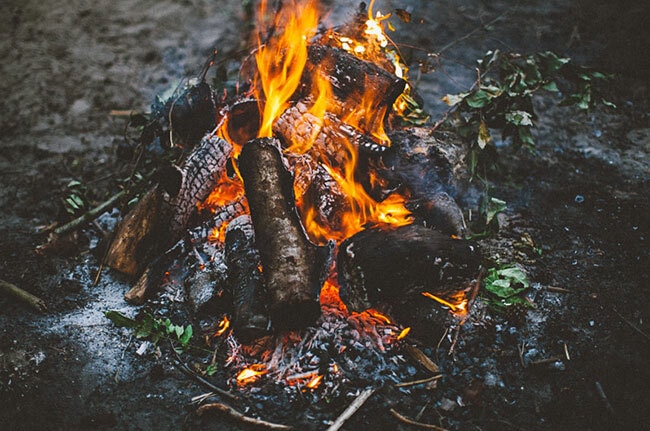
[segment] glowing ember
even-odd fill
[[[323,377],[322,375],[318,375],[308,382],[305,386],[309,389],[314,389],[318,387],[321,383],[323,379]]]
[[[267,372],[266,366],[263,364],[254,364],[239,372],[236,377],[237,385],[244,385],[252,383],[258,380],[262,376],[266,374]]]
[[[461,291],[453,295],[447,300],[432,294],[428,292],[422,292],[422,295],[428,298],[432,299],[449,308],[451,312],[458,316],[462,316],[466,315],[468,311],[467,308],[468,300],[465,296],[464,292]]]

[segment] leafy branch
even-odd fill
[[[113,310],[105,312],[105,316],[117,326],[132,329],[136,338],[148,340],[156,344],[162,339],[168,339],[171,341],[177,341],[180,345],[180,350],[185,351],[188,347],[193,334],[193,329],[191,325],[186,326],[173,324],[169,318],[164,319],[155,317],[149,313],[144,313],[136,319],[132,319],[116,311]]]
[[[539,89],[565,95],[560,103],[561,106],[574,105],[585,111],[591,110],[599,103],[613,108],[615,105],[605,99],[598,90],[599,86],[613,77],[584,67],[574,65],[569,59],[548,51],[525,56],[513,53],[505,53],[497,50],[487,52],[483,58],[478,60],[477,79],[473,86],[466,92],[446,95],[443,99],[451,108],[442,121],[452,127],[464,138],[471,142],[469,162],[472,175],[476,174],[479,166],[489,166],[496,161],[496,150],[491,130],[500,129],[503,140],[511,139],[515,149],[523,147],[532,150],[535,144],[531,131],[536,117],[533,107],[532,97]],[[563,94],[560,87],[565,87],[570,89]]]

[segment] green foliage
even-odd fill
[[[74,217],[81,215],[89,209],[86,196],[87,189],[80,181],[72,180],[67,184],[65,194],[63,201],[64,207],[67,213]]]
[[[519,305],[530,306],[530,303],[521,294],[530,287],[526,272],[522,269],[516,266],[504,266],[497,268],[492,268],[488,269],[488,274],[485,279],[485,289],[487,293],[487,298],[491,306],[498,311],[503,311],[509,307]]]
[[[478,166],[494,164],[496,153],[492,137],[491,130],[501,130],[502,140],[511,139],[516,150],[522,147],[529,149],[535,148],[531,131],[536,117],[533,109],[532,96],[540,89],[560,94],[560,85],[572,88],[562,100],[561,105],[574,105],[583,110],[591,110],[599,103],[612,107],[616,107],[603,98],[597,90],[600,84],[611,79],[611,76],[582,67],[573,65],[569,59],[548,51],[526,56],[496,50],[487,52],[483,59],[478,61],[479,78],[473,87],[467,92],[446,95],[443,99],[455,111],[448,121],[458,132],[462,136],[472,142],[469,159],[472,174],[476,174]]]
[[[116,311],[107,311],[104,315],[117,326],[132,329],[136,338],[149,340],[155,344],[159,342],[161,339],[165,338],[177,341],[180,345],[181,350],[185,351],[188,347],[193,333],[193,329],[191,325],[184,326],[173,324],[169,318],[164,319],[155,317],[149,313],[144,313],[137,319],[131,319]]]

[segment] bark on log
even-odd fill
[[[320,314],[320,307],[318,301],[318,293],[325,277],[328,264],[329,248],[316,246],[308,240],[296,210],[293,188],[293,178],[284,165],[278,140],[269,138],[251,140],[243,148],[240,157],[240,166],[255,232],[256,241],[260,254],[265,282],[269,292],[270,302],[269,310],[273,325],[280,328],[295,328],[302,327],[314,322]]]
[[[136,276],[142,272],[152,260],[156,258],[167,246],[169,233],[167,223],[173,210],[163,197],[163,191],[158,187],[154,187],[144,195],[136,205],[117,226],[104,261],[106,265],[127,275]]]
[[[342,243],[339,249],[337,264],[342,299],[351,311],[360,311],[385,304],[396,303],[407,300],[409,296],[425,290],[434,293],[447,293],[458,288],[459,283],[477,276],[481,260],[480,250],[469,241],[454,239],[446,235],[419,225],[409,225],[390,230],[375,228],[362,231]]]
[[[227,286],[233,300],[233,327],[239,339],[246,343],[265,335],[269,328],[268,311],[266,305],[267,294],[260,269],[260,256],[255,243],[254,229],[250,216],[244,215],[235,219],[228,225],[225,242],[225,259],[227,267]]]
[[[225,169],[233,147],[226,141],[211,135],[206,135],[177,171],[178,181],[168,181],[166,190],[159,186],[153,187],[137,204],[117,227],[106,258],[106,264],[110,267],[131,276],[137,276],[143,272],[148,264],[180,239],[186,228],[197,203],[203,201],[214,187]]]

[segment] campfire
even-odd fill
[[[461,238],[467,234],[462,214],[453,196],[463,189],[462,149],[458,144],[439,141],[427,129],[403,125],[414,94],[398,51],[384,32],[385,16],[373,10],[373,2],[345,27],[322,29],[316,2],[290,1],[279,10],[270,10],[264,1],[259,8],[256,46],[242,64],[237,94],[215,94],[202,75],[167,105],[166,117],[173,145],[181,148],[186,156],[145,194],[117,228],[105,258],[108,265],[138,279],[125,298],[140,305],[174,275],[171,263],[193,259],[195,266],[180,269],[197,310],[227,310],[215,317],[206,342],[222,349],[223,365],[232,371],[232,384],[242,388],[268,378],[309,391],[330,380],[332,389],[354,367],[354,355],[369,355],[387,364],[397,357],[380,359],[384,353],[403,344],[410,331],[411,309],[425,307],[441,316],[441,324],[460,324],[469,309],[480,266],[480,255],[472,243]]]

